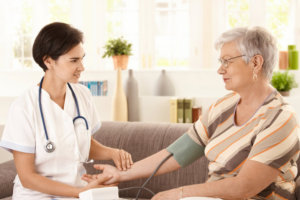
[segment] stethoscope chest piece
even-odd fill
[[[55,146],[53,142],[49,141],[48,140],[45,146],[45,150],[47,153],[51,153],[55,150]]]

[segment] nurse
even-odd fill
[[[71,198],[77,198],[80,192],[93,188],[103,187],[102,183],[110,179],[110,176],[102,176],[99,180],[86,184],[80,177],[86,172],[82,164],[91,159],[98,160],[112,160],[120,170],[127,170],[133,163],[130,154],[125,151],[104,146],[91,137],[101,126],[89,89],[78,83],[81,72],[85,70],[82,62],[85,55],[82,45],[83,33],[67,24],[55,22],[45,26],[40,32],[33,43],[33,58],[45,73],[39,84],[27,91],[12,103],[0,145],[13,153],[17,174],[14,183],[13,199],[31,200]]]

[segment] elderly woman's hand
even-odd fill
[[[132,167],[130,166],[134,164],[133,163],[132,159],[131,154],[121,149],[113,149],[111,156],[111,158],[114,162],[117,168],[122,171],[122,170],[126,170],[130,168]]]
[[[161,192],[160,192],[154,196],[151,200],[178,200],[182,198],[182,188],[176,188],[174,189],[169,190]]]

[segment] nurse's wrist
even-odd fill
[[[74,197],[80,198],[79,197],[79,193],[80,193],[86,190],[85,187],[80,188],[74,187]]]

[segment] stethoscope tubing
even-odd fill
[[[54,151],[55,150],[55,146],[54,143],[50,141],[47,130],[45,122],[44,114],[43,112],[41,95],[42,91],[42,85],[44,78],[45,77],[43,77],[40,82],[39,89],[39,96],[38,101],[39,99],[39,105],[40,113],[44,130],[46,139],[47,141],[45,146],[45,150],[49,153]],[[89,128],[88,123],[85,117],[84,117],[80,115],[80,111],[78,101],[74,91],[69,83],[67,83],[67,84],[71,91],[73,98],[75,102],[77,112],[77,116],[73,119],[73,124],[75,124],[75,121],[78,119],[83,119],[85,123],[87,131]],[[49,146],[50,144],[50,148]]]

